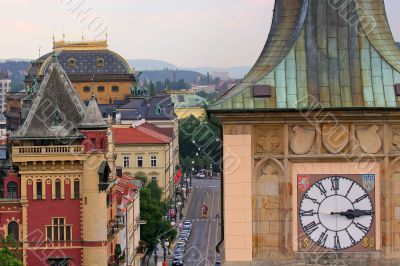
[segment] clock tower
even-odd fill
[[[333,265],[400,265],[400,51],[391,34],[383,0],[352,0],[342,1],[320,0],[275,0],[274,15],[267,42],[257,62],[241,82],[221,96],[208,110],[208,115],[218,117],[223,127],[223,209],[222,215],[223,232],[218,248],[225,265],[319,265],[326,263]]]

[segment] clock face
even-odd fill
[[[314,177],[314,180],[308,180],[309,185],[303,186],[304,191],[300,197],[298,210],[299,220],[303,235],[309,239],[321,249],[335,251],[343,251],[360,245],[365,247],[365,243],[360,243],[367,238],[368,248],[371,248],[371,240],[366,236],[370,236],[375,214],[373,200],[371,191],[368,191],[355,179],[338,175],[322,177]]]

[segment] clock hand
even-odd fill
[[[356,209],[354,210],[349,210],[345,212],[331,212],[331,215],[339,215],[344,216],[349,219],[352,219],[357,218],[363,216],[371,215],[375,213],[374,212],[370,210],[369,211]]]

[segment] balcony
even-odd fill
[[[13,156],[21,156],[42,155],[66,154],[80,154],[84,153],[84,146],[80,145],[73,145],[69,146],[27,146],[13,147],[12,150]]]
[[[110,240],[114,239],[115,235],[120,232],[124,227],[125,229],[125,222],[124,224],[121,220],[121,215],[116,215],[113,219],[109,221],[108,226],[107,234],[108,236],[108,240]]]

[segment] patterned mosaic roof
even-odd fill
[[[57,56],[57,60],[69,77],[70,76],[79,75],[83,76],[100,75],[128,75],[132,74],[132,69],[126,60],[119,55],[109,50],[81,50],[83,51],[75,50],[60,50],[55,52]],[[34,77],[38,75],[45,75],[49,65],[52,61],[52,52],[41,57],[30,65],[28,72],[28,78]]]

